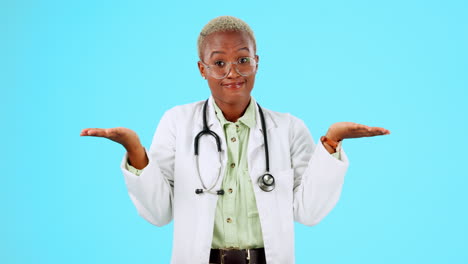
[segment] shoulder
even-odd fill
[[[178,105],[166,110],[159,121],[158,128],[163,129],[168,128],[175,131],[180,127],[188,127],[189,123],[194,121],[201,112],[203,105],[204,101],[199,101],[193,103]]]
[[[304,142],[309,141],[312,137],[310,131],[307,127],[303,120],[289,113],[283,113],[274,111],[267,109],[262,108],[265,113],[265,119],[270,121],[276,128],[275,130],[280,132],[281,135],[288,135],[289,139],[289,142]]]
[[[166,111],[164,115],[167,116],[173,117],[177,117],[181,118],[182,117],[186,118],[192,115],[197,112],[203,108],[203,105],[206,100],[201,100],[203,101],[199,101],[187,104],[179,105],[173,107]]]
[[[269,116],[276,126],[284,126],[282,125],[294,126],[304,124],[304,122],[299,118],[289,113],[284,113],[275,111],[268,109],[266,109],[262,107],[262,109],[265,113],[266,116]]]

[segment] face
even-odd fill
[[[207,36],[201,48],[201,60],[207,65],[213,65],[219,61],[230,62],[236,62],[243,57],[250,57],[254,58],[258,61],[258,57],[255,53],[255,49],[254,44],[250,36],[245,32],[234,32],[219,32],[213,33]],[[242,76],[234,69],[235,65],[231,65],[231,69],[226,77],[222,79],[216,79],[209,74],[209,70],[199,61],[198,65],[201,75],[207,79],[212,95],[219,107],[226,104],[233,105],[241,105],[246,106],[250,99],[250,94],[253,88],[255,79],[256,71],[252,74],[248,76]]]

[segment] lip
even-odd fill
[[[237,81],[239,82],[235,82],[223,83],[222,85],[223,87],[228,88],[234,89],[239,88],[243,86],[245,82],[243,81]]]

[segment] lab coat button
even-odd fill
[[[232,137],[231,140],[232,142],[236,142],[236,138],[234,137]]]
[[[232,219],[231,218],[227,218],[227,223],[231,223],[232,221]]]
[[[235,163],[231,163],[230,167],[233,168],[235,167]]]
[[[232,187],[231,189],[230,187],[228,190],[229,193],[232,193],[233,191]]]

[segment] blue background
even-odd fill
[[[158,229],[139,217],[128,196],[119,165],[125,149],[106,139],[78,137],[82,128],[126,126],[136,131],[147,148],[161,116],[169,107],[208,98],[209,89],[197,70],[196,38],[201,28],[212,18],[226,14],[239,17],[249,23],[256,33],[260,66],[253,95],[264,107],[293,114],[303,119],[317,140],[333,122],[350,121],[388,128],[393,134],[384,137],[346,140],[344,146],[351,162],[341,199],[336,208],[316,227],[296,226],[296,263],[468,263],[468,233],[466,151],[468,67],[468,5],[466,1],[264,1],[171,1],[46,1],[4,0],[0,3],[0,82],[2,100],[0,106],[2,149],[0,158],[2,174],[0,198],[0,263],[169,263],[172,244],[172,224]]]

